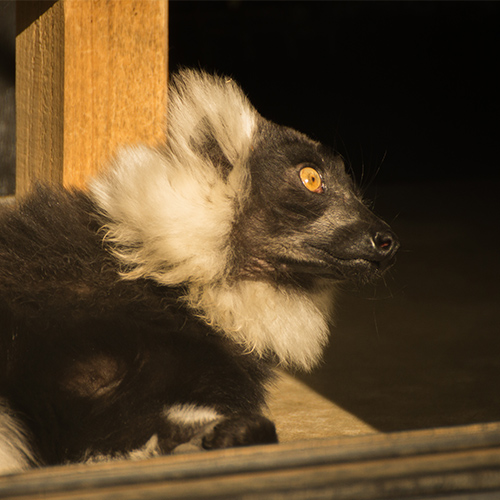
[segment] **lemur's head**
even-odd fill
[[[295,130],[277,125],[261,117],[232,80],[185,69],[172,78],[169,97],[168,140],[166,147],[158,149],[139,147],[123,149],[111,169],[93,183],[92,189],[97,202],[110,218],[110,237],[117,242],[117,250],[130,277],[147,276],[166,284],[206,283],[225,278],[265,279],[307,284],[316,277],[338,280],[354,278],[365,280],[381,275],[393,262],[399,245],[395,234],[363,204],[351,179],[345,171],[342,159],[332,151]]]
[[[382,274],[394,261],[399,244],[397,238],[388,225],[375,216],[363,203],[352,180],[346,172],[342,158],[327,148],[292,129],[279,126],[259,118],[247,163],[250,174],[249,200],[239,219],[235,233],[239,246],[244,248],[242,260],[245,269],[250,274],[272,269],[276,277],[307,283],[316,276],[337,280],[353,279],[369,280]]]
[[[185,302],[210,325],[258,355],[275,357],[280,363],[310,369],[319,359],[328,337],[335,281],[355,278],[365,280],[378,276],[392,264],[399,243],[389,227],[370,212],[361,201],[340,157],[304,135],[266,120],[257,113],[240,89],[231,79],[215,77],[202,72],[186,70],[173,77],[169,95],[168,143],[160,148],[128,147],[119,153],[110,169],[92,183],[91,194],[106,218],[107,238],[122,265],[124,278],[151,278],[164,285],[181,285]]]

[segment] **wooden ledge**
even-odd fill
[[[500,424],[490,424],[399,433],[295,442],[277,445],[170,456],[137,462],[125,461],[102,464],[53,467],[0,478],[0,498],[96,499],[101,498],[180,498],[184,499],[205,498],[333,498],[340,499],[408,498],[440,498],[444,495],[480,495],[500,494]]]

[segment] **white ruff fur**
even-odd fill
[[[243,281],[230,286],[204,287],[192,287],[187,299],[193,308],[202,311],[201,315],[207,323],[212,325],[245,347],[249,352],[253,352],[260,356],[271,353],[275,354],[282,365],[286,367],[294,366],[308,371],[318,362],[329,337],[329,325],[333,307],[334,289],[329,287],[313,292],[279,289],[265,282]]]
[[[31,464],[36,463],[22,425],[11,415],[8,407],[0,401],[0,474],[4,474],[18,472],[31,468]]]
[[[99,207],[109,218],[106,238],[115,243],[115,253],[124,265],[123,276],[128,279],[147,277],[166,285],[185,285],[188,291],[185,301],[206,321],[251,351],[261,356],[273,352],[282,364],[309,369],[318,361],[327,340],[334,292],[331,286],[315,292],[281,289],[262,282],[252,281],[228,283],[226,279],[231,267],[231,250],[230,235],[234,221],[248,197],[250,182],[247,161],[259,116],[238,87],[233,82],[190,71],[184,71],[175,80],[170,93],[168,143],[163,150],[144,147],[127,148],[121,151],[110,169],[92,183],[91,192]],[[209,136],[216,137],[220,148],[232,167],[225,180],[202,148]]]
[[[152,149],[138,148],[122,150],[116,160],[115,168],[110,171],[107,177],[99,179],[93,186],[94,194],[100,205],[113,221],[107,227],[107,238],[116,243],[116,254],[125,265],[124,276],[128,278],[150,277],[165,285],[174,285],[187,281],[211,281],[223,272],[226,266],[228,249],[226,243],[230,231],[233,211],[232,201],[215,177],[216,171],[206,171],[200,175],[169,160],[162,154]]]
[[[235,212],[246,195],[248,187],[248,173],[245,168],[257,115],[239,88],[230,80],[214,80],[206,75],[185,70],[175,81],[175,89],[170,92],[169,113],[168,150],[160,150],[144,147],[123,148],[118,154],[111,168],[91,184],[90,189],[97,203],[113,222],[108,225],[108,239],[117,243],[117,255],[128,266],[125,272],[131,279],[146,276],[168,285],[184,282],[210,282],[226,270],[229,249],[227,243]],[[218,138],[221,149],[233,167],[224,183],[221,175],[205,154],[194,146],[203,144],[209,131]]]

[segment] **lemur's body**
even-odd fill
[[[340,159],[300,133],[272,124],[259,116],[233,82],[186,70],[173,81],[169,111],[169,143],[161,150],[139,147],[122,151],[108,171],[93,182],[88,193],[41,188],[0,214],[0,386],[0,468],[7,472],[31,465],[166,453],[197,436],[205,448],[272,442],[277,440],[273,424],[262,415],[266,387],[276,363],[309,369],[317,362],[327,338],[336,280],[350,278],[368,278],[379,275],[389,266],[398,245],[392,232],[360,203]]]

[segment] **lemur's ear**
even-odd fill
[[[220,175],[223,181],[227,181],[228,176],[233,169],[234,166],[227,157],[212,125],[207,119],[203,119],[200,123],[195,135],[191,139],[191,146],[199,155],[203,157],[214,166]]]
[[[168,134],[170,147],[175,151],[177,146],[185,151],[187,146],[197,157],[202,156],[215,166],[225,181],[234,168],[242,166],[248,156],[259,116],[242,91],[233,80],[187,69],[181,71],[172,78],[169,99]]]

